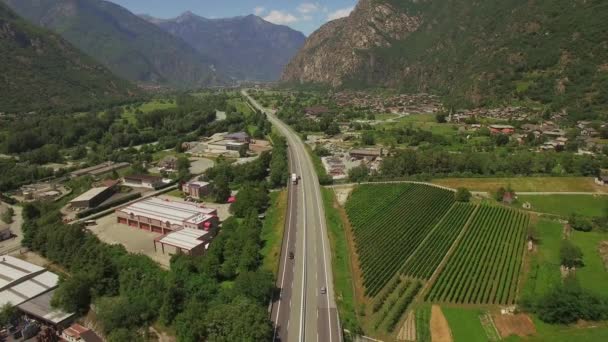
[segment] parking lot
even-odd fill
[[[160,234],[130,227],[126,225],[117,223],[116,214],[111,214],[96,220],[96,225],[88,226],[87,229],[94,233],[100,240],[109,244],[122,244],[130,253],[140,253],[149,257],[163,266],[168,268],[170,263],[170,255],[161,253],[160,248],[157,253],[154,248],[154,239],[160,236]]]

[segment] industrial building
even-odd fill
[[[235,133],[230,133],[225,135],[223,139],[244,143],[248,143],[252,142],[250,137],[247,133],[243,132],[237,132]]]
[[[0,258],[0,308],[8,304],[16,307],[25,314],[38,320],[54,326],[63,326],[75,315],[72,313],[67,313],[55,308],[51,307],[50,302],[57,287],[59,278],[57,275],[41,267],[8,255]]]
[[[123,179],[123,185],[126,186],[138,188],[142,188],[157,189],[161,187],[165,184],[163,181],[162,177],[147,175],[132,175],[130,176],[125,176]]]
[[[178,201],[170,201],[152,197],[131,204],[116,210],[117,222],[132,227],[146,230],[163,234],[185,228],[200,229],[213,232],[219,223],[216,209],[205,208],[197,204]]]
[[[369,159],[373,160],[379,157],[383,157],[383,149],[381,148],[379,149],[354,149],[349,152],[349,154],[352,158],[359,159]]]
[[[97,187],[91,189],[77,197],[70,202],[70,207],[77,209],[84,209],[93,208],[99,205],[109,198],[114,194],[114,189],[111,187]]]
[[[182,192],[187,195],[194,198],[200,198],[206,196],[210,193],[211,188],[210,183],[201,181],[192,181],[182,185]]]
[[[181,253],[194,256],[199,256],[204,254],[209,244],[213,237],[213,233],[208,231],[198,229],[184,228],[167,234],[157,238],[154,241],[155,250],[157,250],[157,243],[160,244],[161,248],[163,254],[167,253],[171,255]]]

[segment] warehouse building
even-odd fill
[[[188,228],[184,228],[167,234],[157,238],[154,241],[155,250],[157,251],[157,244],[159,244],[163,254],[167,253],[171,255],[181,253],[194,256],[199,256],[204,254],[209,244],[213,237],[213,233],[208,231]]]
[[[185,228],[204,230],[214,232],[219,223],[216,209],[206,208],[193,203],[164,200],[159,198],[151,197],[131,204],[116,210],[117,222],[132,227],[146,230],[163,234]]]
[[[77,209],[84,209],[93,208],[99,205],[113,195],[114,191],[112,187],[97,187],[89,190],[71,201],[70,202],[71,207]]]
[[[75,315],[52,307],[50,303],[55,290],[58,286],[59,277],[55,274],[48,271],[44,268],[19,259],[11,256],[2,256],[0,260],[0,308],[8,304],[16,307],[25,314],[35,319],[54,326],[64,326]]]
[[[201,181],[192,181],[182,185],[182,192],[187,195],[194,198],[200,198],[206,196],[210,193],[211,188],[210,183]]]

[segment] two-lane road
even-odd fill
[[[291,171],[301,177],[297,185],[290,184],[287,219],[277,284],[281,295],[272,303],[271,318],[275,326],[275,341],[308,341],[339,342],[343,340],[334,296],[331,263],[331,255],[321,191],[313,163],[297,133],[275,116],[273,112],[265,109],[244,91],[243,95],[259,110],[265,113],[272,124],[286,137],[289,147],[289,162]],[[289,258],[289,252],[294,252],[294,259]]]

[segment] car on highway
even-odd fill
[[[322,295],[323,294],[326,294],[327,290],[326,291],[326,287],[321,287],[320,291]]]
[[[294,253],[290,251],[289,253],[289,257],[290,259],[294,259]]]

